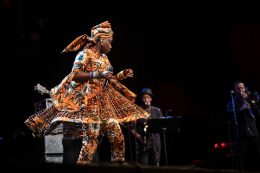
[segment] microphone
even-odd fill
[[[108,79],[106,79],[103,89],[103,91],[105,91],[108,84]],[[111,65],[107,70],[111,72],[113,72],[113,67]]]
[[[234,91],[232,90],[231,89],[230,94],[234,94]]]

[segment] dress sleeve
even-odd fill
[[[72,72],[74,74],[73,77],[78,73],[82,72],[86,72],[90,73],[87,71],[85,71],[87,65],[90,61],[90,58],[87,58],[87,54],[83,52],[80,52],[76,57],[73,65]]]
[[[90,60],[89,58],[88,60],[87,54],[83,52],[80,52],[76,57],[73,65],[72,72],[64,78],[62,82],[51,90],[51,94],[52,102],[53,102],[56,109],[60,111],[64,111],[75,112],[79,110],[82,104],[82,101],[83,97],[81,92],[82,90],[83,83],[81,82],[76,82],[72,80],[76,74],[82,72],[86,72],[85,69]]]

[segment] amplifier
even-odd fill
[[[63,135],[61,134],[57,135],[48,135],[43,137],[43,147],[42,151],[43,155],[42,159],[43,158],[45,162],[60,163],[62,163],[63,155],[63,148],[62,141]],[[45,108],[50,108],[53,104],[50,98],[47,98],[34,104],[34,111],[35,113]]]
[[[63,163],[63,157],[60,155],[45,155],[45,162],[48,163]]]

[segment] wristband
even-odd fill
[[[90,78],[93,79],[99,79],[100,77],[100,72],[98,71],[96,72],[90,72]]]
[[[117,74],[117,78],[120,80],[121,80],[128,78],[124,76],[123,71],[121,71]]]

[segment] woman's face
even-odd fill
[[[106,54],[110,52],[112,48],[111,43],[112,45],[113,37],[109,37],[105,39],[102,41],[103,46],[102,44],[101,49],[101,53]]]

